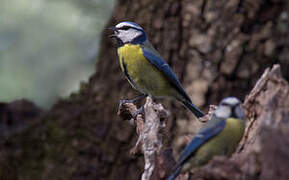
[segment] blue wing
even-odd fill
[[[198,133],[191,141],[186,147],[178,160],[177,165],[181,165],[182,164],[189,158],[190,158],[199,147],[213,137],[220,133],[224,128],[226,124],[226,120],[224,119],[221,120],[213,125],[213,126],[205,128]],[[211,119],[210,121],[212,121]]]
[[[168,80],[175,88],[185,99],[191,103],[191,101],[189,97],[183,88],[177,77],[173,72],[170,67],[161,57],[154,54],[145,48],[142,48],[142,51],[144,56],[148,61],[162,72]]]
[[[220,119],[213,116],[212,118],[206,125],[191,141],[186,147],[182,153],[175,166],[174,166],[172,174],[169,176],[168,180],[173,180],[178,176],[181,171],[182,167],[190,157],[194,155],[194,154],[198,148],[209,140],[213,137],[217,135],[223,130],[226,125],[226,120],[224,119]]]

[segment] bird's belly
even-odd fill
[[[138,88],[142,91],[148,94],[150,94],[156,97],[164,96],[166,93],[166,91],[170,89],[167,80],[161,72],[147,61],[146,59],[135,59],[135,62],[127,65],[128,73]]]
[[[214,156],[219,155],[223,155],[230,156],[234,151],[242,137],[244,132],[244,125],[242,121],[234,119],[235,118],[229,118],[226,123],[226,127],[222,130],[222,132],[215,137],[214,137],[203,145],[197,150],[193,156],[189,161],[191,162],[186,165],[187,166],[183,166],[182,170],[183,172],[188,170],[194,167],[197,167],[205,164],[213,158]]]
[[[123,63],[126,69],[128,74],[133,82],[132,83],[135,87],[137,89],[143,93],[149,94],[156,97],[168,96],[172,96],[173,95],[175,90],[171,87],[168,81],[165,77],[164,74],[155,67],[143,56],[142,52],[141,47],[140,47],[136,45],[124,45],[126,46],[120,48],[118,52],[122,62],[120,63]]]

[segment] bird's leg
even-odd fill
[[[137,101],[141,100],[149,95],[146,94],[143,94],[133,99],[129,100],[120,100],[120,106],[121,106],[126,103],[135,103]]]
[[[137,101],[141,100],[149,95],[146,94],[143,94],[131,100],[120,100],[119,109],[126,103],[135,103]],[[135,111],[132,115],[132,117],[135,121],[136,119],[137,115],[144,112],[144,106],[141,106],[140,108]]]
[[[138,110],[134,112],[132,116],[135,121],[136,119],[138,114],[140,114],[144,112],[144,105],[143,105],[138,109],[136,109]]]

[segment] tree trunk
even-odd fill
[[[221,0],[217,1],[197,0],[168,1],[146,0],[141,1],[133,0],[119,0],[108,26],[114,25],[120,21],[126,20],[135,21],[145,29],[152,43],[177,74],[195,104],[205,110],[209,104],[216,104],[225,96],[236,96],[243,100],[265,69],[278,62],[281,66],[283,75],[288,81],[289,75],[289,34],[288,30],[289,12],[289,2],[285,0],[250,0],[229,1]],[[83,84],[80,91],[63,100],[59,100],[49,112],[43,112],[28,123],[25,127],[11,133],[3,138],[0,146],[0,179],[66,179],[140,179],[143,168],[143,157],[131,157],[129,151],[136,141],[135,131],[133,127],[127,123],[121,121],[117,114],[119,100],[135,97],[137,93],[130,86],[120,71],[119,65],[116,54],[116,44],[107,37],[110,32],[104,31],[95,72],[88,83]],[[180,151],[185,143],[185,135],[193,134],[200,124],[193,118],[192,114],[175,102],[162,101],[170,113],[167,130],[168,140],[167,145],[172,145],[176,154]]]

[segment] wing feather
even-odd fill
[[[189,159],[200,146],[205,143],[213,137],[217,135],[223,130],[226,125],[226,120],[224,119],[220,119],[222,120],[218,120],[217,123],[212,123],[208,122],[208,124],[209,126],[204,127],[191,141],[186,147],[182,153],[180,157],[177,162],[177,164],[176,166],[182,165],[187,159]],[[210,121],[214,121],[212,118]],[[215,118],[214,116],[213,118]]]
[[[187,101],[191,102],[191,101],[189,97],[185,91],[177,77],[172,70],[168,64],[158,55],[156,55],[153,53],[148,49],[146,47],[142,47],[142,51],[144,56],[149,62],[163,73],[167,79],[173,86]]]

